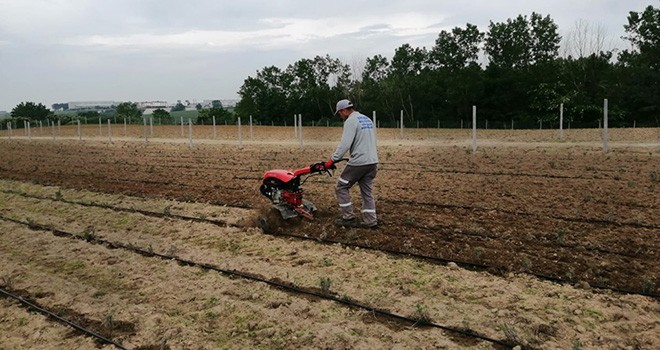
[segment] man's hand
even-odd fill
[[[334,161],[331,159],[327,161],[324,165],[326,169],[336,169],[336,166],[334,165]]]
[[[320,162],[318,163],[317,163],[310,165],[310,172],[313,173],[326,171],[326,163]]]

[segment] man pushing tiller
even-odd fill
[[[367,117],[356,111],[353,105],[349,100],[344,99],[337,102],[335,113],[344,121],[342,139],[329,161],[316,163],[308,167],[293,171],[276,169],[268,171],[264,174],[260,190],[262,194],[270,199],[274,208],[278,210],[285,220],[300,217],[312,219],[316,208],[314,204],[303,198],[301,176],[326,172],[330,175],[330,170],[336,169],[335,163],[342,161],[345,153],[350,151],[350,158],[336,185],[336,194],[342,216],[335,221],[337,226],[348,227],[378,228],[375,201],[372,194],[373,183],[377,173],[378,158],[376,148],[376,140],[373,122]],[[359,186],[362,198],[362,222],[358,223],[355,216],[349,190],[357,182]],[[271,227],[266,218],[261,218],[258,224],[267,232]]]
[[[344,121],[342,138],[331,158],[325,165],[326,169],[341,159],[347,151],[351,153],[347,165],[338,179],[335,190],[341,213],[341,217],[335,221],[335,225],[347,227],[377,228],[378,223],[375,202],[372,192],[374,180],[377,174],[377,167],[378,161],[375,130],[372,120],[357,111],[351,101],[344,99],[337,102],[335,113]],[[358,224],[354,214],[353,207],[349,190],[356,182],[359,186],[362,199],[362,222]]]

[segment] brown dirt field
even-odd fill
[[[28,138],[0,139],[0,177],[2,184],[0,214],[47,224],[76,233],[93,226],[97,235],[162,251],[175,251],[186,258],[256,273],[310,287],[318,287],[320,276],[329,278],[338,292],[377,307],[387,308],[408,315],[423,308],[439,323],[466,327],[499,339],[516,332],[525,346],[545,348],[657,348],[660,310],[657,299],[593,289],[589,286],[658,294],[660,285],[658,256],[660,225],[660,129],[612,130],[611,152],[603,155],[595,131],[567,131],[567,141],[558,142],[554,131],[484,131],[477,154],[469,152],[468,130],[406,130],[402,140],[396,130],[378,129],[380,165],[376,186],[380,228],[372,231],[336,228],[331,224],[337,213],[333,190],[335,178],[313,177],[304,185],[306,196],[320,208],[316,219],[280,229],[284,232],[419,255],[490,267],[472,272],[412,259],[263,235],[249,223],[268,203],[257,191],[264,170],[297,168],[329,157],[340,135],[340,128],[305,128],[305,147],[301,150],[290,129],[255,127],[253,140],[245,139],[242,150],[229,136],[214,140],[196,140],[192,148],[184,144],[188,139],[151,138],[149,142],[117,138],[110,144],[101,137],[76,141],[74,128],[61,128],[74,139]],[[263,285],[256,299],[249,290],[229,282],[196,282],[194,269],[174,266],[164,272],[147,258],[69,242],[2,222],[3,266],[0,276],[13,279],[14,290],[46,289],[55,295],[42,299],[101,321],[110,316],[135,324],[136,334],[117,334],[130,347],[158,344],[166,338],[171,348],[253,347],[358,348],[385,347],[482,348],[485,343],[469,344],[433,330],[379,328],[353,312],[329,303],[319,315],[318,301],[303,307],[304,299],[281,295]],[[23,196],[8,192],[32,193],[172,213],[181,211],[197,217],[222,218],[235,228],[140,217]],[[268,337],[257,335],[262,323],[233,332],[197,330],[199,321],[227,330],[236,327],[236,322],[204,313],[195,302],[209,298],[238,303],[268,325]],[[136,261],[113,272],[90,269],[103,254],[120,261]],[[12,305],[9,328],[28,333],[33,321],[15,321],[24,317]],[[140,311],[138,294],[150,299],[145,303],[160,320],[156,323]],[[267,302],[284,298],[290,314],[268,309]],[[237,290],[216,296],[211,285],[230,283]],[[92,294],[101,289],[113,302],[88,297],[72,300],[78,294]],[[560,285],[530,277],[527,273],[569,281],[571,285]],[[58,339],[59,326],[50,326],[38,339]],[[163,298],[180,306],[182,315],[169,315]],[[292,305],[315,311],[302,323]],[[75,274],[78,285],[55,290],[44,287],[61,285]],[[178,288],[194,295],[193,300],[172,299]],[[170,126],[169,132],[158,127],[155,134],[175,136],[181,130]],[[79,260],[71,260],[69,251],[82,252]],[[175,275],[179,286],[163,285]],[[149,275],[143,287],[134,283]],[[177,324],[181,331],[168,335]],[[358,192],[352,192],[359,209]]]

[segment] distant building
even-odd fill
[[[235,99],[207,99],[201,100],[194,99],[190,100],[177,100],[177,103],[182,103],[186,108],[186,110],[195,110],[198,104],[202,106],[203,109],[205,109],[213,107],[213,101],[219,100],[221,103],[223,108],[233,108],[237,104],[239,100]]]
[[[75,102],[68,102],[68,110],[89,110],[108,109],[112,108],[118,105],[121,102],[109,101],[79,101]]]
[[[221,101],[223,108],[231,108],[235,107],[239,100],[235,99],[222,99],[219,101]]]
[[[136,102],[138,108],[143,109],[152,109],[154,110],[160,108],[165,109],[169,108],[167,101],[145,101],[141,102]]]

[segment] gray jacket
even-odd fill
[[[350,158],[347,165],[356,166],[370,165],[378,163],[378,159],[376,145],[376,139],[373,122],[367,116],[355,111],[344,121],[342,138],[338,146],[331,159],[336,162],[340,160],[348,150],[350,153]]]

